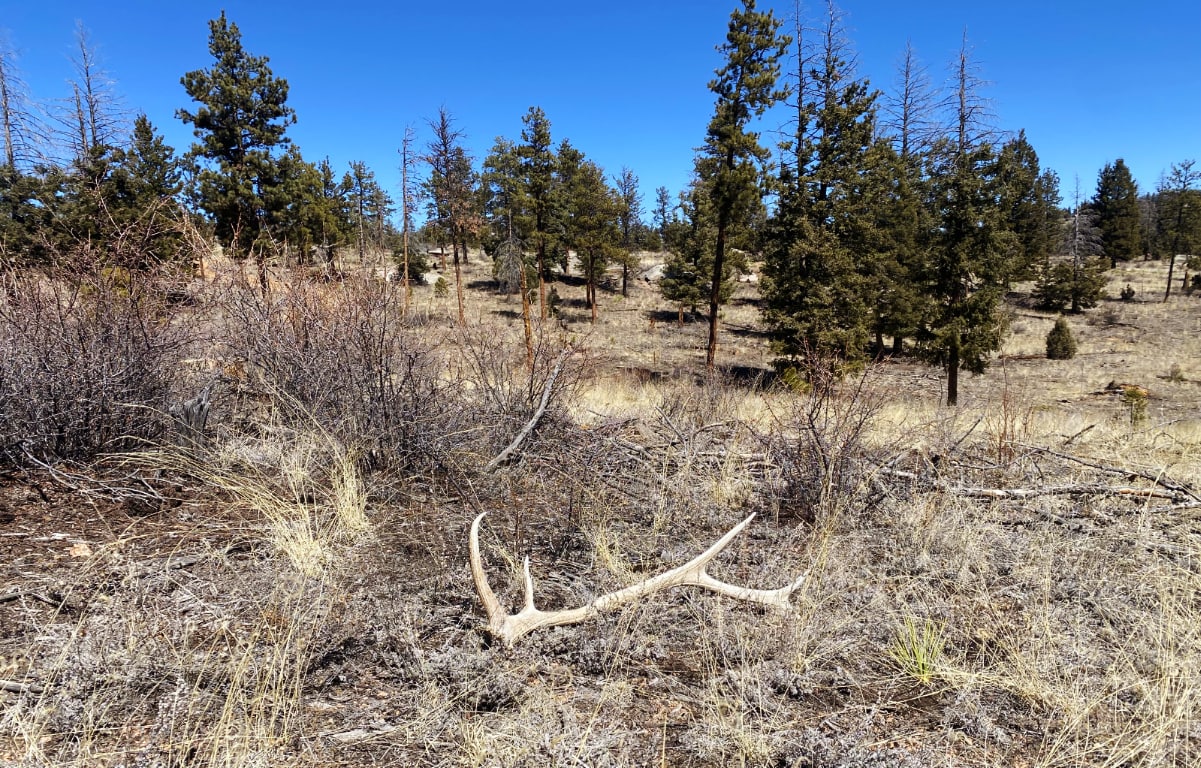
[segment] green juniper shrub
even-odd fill
[[[1055,324],[1046,337],[1046,355],[1048,359],[1057,360],[1064,360],[1071,359],[1075,356],[1077,349],[1077,343],[1066,320],[1061,317],[1056,320]]]

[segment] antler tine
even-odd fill
[[[530,559],[528,555],[523,559],[523,570],[524,592],[525,601],[524,605],[523,612],[528,612],[537,611],[534,605],[533,582],[530,570]]]
[[[488,619],[489,629],[495,634],[503,627],[506,616],[504,611],[491,588],[484,570],[479,547],[479,525],[487,513],[482,511],[473,521],[469,535],[469,546],[470,568],[473,580]]]

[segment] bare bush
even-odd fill
[[[23,464],[28,461],[85,460],[105,451],[126,450],[142,442],[160,439],[171,423],[165,416],[172,399],[173,387],[192,338],[186,324],[166,318],[166,292],[159,277],[117,269],[47,276],[35,273],[6,275],[0,300],[0,445],[5,463]]]
[[[871,384],[871,369],[854,381],[845,383],[835,381],[830,373],[822,381],[815,381],[807,393],[791,401],[788,412],[777,416],[778,424],[769,438],[769,449],[779,470],[779,502],[783,511],[812,523],[862,489],[866,475],[863,470],[868,449],[865,439],[883,402],[883,396]]]
[[[440,373],[440,360],[434,345],[401,324],[403,295],[395,286],[367,281],[348,281],[335,285],[317,286],[298,281],[280,286],[266,297],[245,285],[232,285],[220,303],[225,320],[224,357],[243,406],[248,399],[278,410],[281,403],[290,404],[298,417],[313,421],[348,444],[359,447],[374,464],[401,465],[440,458],[457,417],[453,402],[446,398],[447,383]]]

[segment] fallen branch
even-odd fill
[[[561,352],[544,387],[538,409],[510,444],[490,461],[484,469],[485,473],[491,473],[509,461],[536,426],[547,410],[556,381],[561,372],[563,366],[574,350],[570,345]]]
[[[1142,498],[1156,498],[1167,499],[1179,502],[1184,501],[1186,492],[1169,489],[1140,488],[1125,486],[1109,486],[1101,484],[1077,484],[1039,488],[992,488],[955,486],[947,482],[926,477],[913,472],[880,467],[876,470],[878,474],[882,474],[923,483],[934,489],[954,495],[973,498],[1008,499],[1025,499],[1058,495],[1127,496]]]
[[[38,592],[31,590],[23,590],[15,592],[0,595],[0,604],[10,602],[25,597],[29,597],[57,608],[62,606],[61,601],[56,601]]]
[[[1111,474],[1137,477],[1147,480],[1167,489],[1186,496],[1193,500],[1201,501],[1201,496],[1194,490],[1159,473],[1153,473],[1127,468],[1109,466],[1043,447],[1023,444],[1022,447],[1076,463]]]
[[[342,743],[356,743],[380,736],[386,735],[399,729],[399,726],[389,725],[384,725],[372,728],[357,728],[346,731],[338,732],[331,732],[320,734],[324,737],[333,739]]]

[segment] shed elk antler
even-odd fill
[[[469,539],[471,574],[487,616],[489,633],[510,647],[521,637],[540,628],[583,622],[600,612],[616,608],[650,594],[678,586],[698,586],[732,598],[754,602],[778,608],[788,608],[790,595],[803,583],[805,577],[801,576],[791,584],[774,590],[764,590],[741,587],[715,579],[706,572],[706,566],[755,518],[753,514],[734,527],[704,552],[689,562],[658,575],[619,590],[599,596],[582,607],[552,611],[541,611],[534,606],[532,578],[530,574],[529,557],[525,558],[523,567],[525,603],[520,613],[510,615],[502,607],[488,583],[479,549],[479,526],[486,513],[480,513],[472,523]]]

